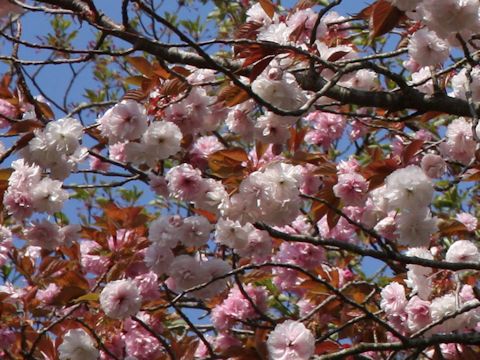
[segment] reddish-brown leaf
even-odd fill
[[[371,155],[372,157],[372,162],[362,171],[362,175],[369,181],[369,191],[370,191],[380,186],[384,183],[385,178],[389,175],[399,167],[400,163],[399,159],[395,158],[384,159],[381,150],[377,148]]]
[[[291,135],[289,140],[288,143],[288,147],[292,153],[295,153],[299,148],[300,147],[307,132],[307,129],[305,128],[296,129],[292,127],[290,130]]]
[[[342,51],[337,51],[333,53],[332,53],[327,60],[333,62],[341,59],[350,52]]]
[[[326,215],[331,212],[331,208],[322,202],[313,200],[310,215],[314,222],[318,221]],[[339,199],[335,195],[332,188],[333,184],[330,184],[320,191],[315,197],[323,200],[332,206],[338,207],[339,203]],[[335,223],[331,217],[332,224]],[[329,216],[332,217],[333,215]]]
[[[104,248],[108,248],[107,238],[107,234],[94,228],[84,227],[82,227],[82,233],[81,231],[82,238],[88,239],[94,241],[98,244],[102,246]]]
[[[203,209],[195,208],[190,209],[195,213],[204,217],[211,223],[214,224],[217,222],[217,217],[215,214]]]
[[[178,78],[172,78],[174,79],[169,79],[165,81],[160,90],[160,91],[163,95],[170,96],[176,96],[185,91],[188,89],[188,85],[186,82],[182,81]]]
[[[301,10],[303,10],[311,8],[316,5],[316,1],[310,0],[299,0],[293,9],[296,11]]]
[[[426,122],[439,116],[443,114],[444,113],[439,112],[432,111],[428,112],[427,112],[420,117],[420,121],[425,122]]]
[[[249,76],[250,82],[253,82],[265,69],[269,64],[275,57],[275,55],[269,55],[267,56],[266,56],[255,64],[252,69]]]
[[[327,212],[327,224],[329,228],[329,229],[333,229],[338,223],[341,217],[337,212],[330,208],[329,208]],[[333,203],[329,204],[332,206],[336,208],[340,208],[340,199],[336,198]]]
[[[402,163],[405,165],[409,164],[409,163],[418,153],[421,149],[424,143],[424,140],[419,139],[415,139],[408,145],[403,149],[401,157],[402,157]]]
[[[275,13],[275,5],[269,0],[259,0],[259,2],[261,6],[267,15],[272,19]]]
[[[222,178],[227,178],[233,176],[241,176],[246,168],[249,161],[247,153],[241,148],[229,148],[231,149],[222,150],[212,153],[208,158],[208,163],[211,170],[213,174]]]
[[[246,101],[250,97],[246,91],[237,86],[232,84],[225,85],[220,90],[217,98],[219,102],[223,102],[227,107],[231,107],[237,105]]]
[[[254,22],[248,22],[246,23],[241,25],[235,32],[234,38],[237,39],[256,39],[256,37],[258,33],[258,31],[263,25],[262,23]]]
[[[299,150],[295,152],[293,156],[293,160],[296,162],[304,163],[308,163],[319,166],[326,163],[328,159],[328,157],[324,154],[307,152]],[[334,173],[336,173],[336,168],[334,164]],[[319,171],[315,173],[319,174]]]
[[[62,286],[60,287],[69,286],[76,287],[83,290],[88,290],[89,288],[89,284],[87,280],[77,271],[66,271],[65,273],[56,278],[56,281],[57,285]],[[74,296],[76,297],[80,296],[79,294],[78,296]]]
[[[38,107],[42,113],[43,116],[47,119],[54,119],[55,117],[55,116],[52,110],[49,105],[43,102],[39,101],[36,102]]]
[[[263,143],[259,141],[258,140],[255,144],[255,148],[257,159],[261,159],[267,150],[269,146],[269,144]]]
[[[139,102],[147,98],[148,94],[143,88],[141,89],[131,89],[127,90],[125,94],[122,96],[122,100],[133,100]]]
[[[464,224],[456,220],[449,219],[447,220],[442,220],[438,222],[438,227],[439,231],[442,236],[450,236],[454,235],[463,236],[463,235],[467,237],[469,232]]]
[[[404,13],[397,8],[391,5],[389,1],[383,0],[378,0],[374,5],[371,10],[369,20],[370,24],[370,33],[369,35],[370,41],[377,37],[387,33],[397,26],[404,14]]]
[[[170,76],[171,76],[169,71],[159,64],[157,63],[156,62],[153,66],[153,72],[159,77],[165,80],[166,79],[170,78]]]
[[[41,128],[44,126],[42,123],[36,120],[21,120],[23,121],[13,122],[7,134],[10,135],[17,135],[17,134],[30,132],[36,129]]]
[[[182,66],[177,66],[179,65],[172,67],[171,70],[172,71],[181,75],[185,77],[188,77],[191,73],[191,71],[186,68]]]
[[[68,263],[68,261],[49,256],[44,258],[41,264],[40,263],[39,271],[43,277],[49,277],[53,274],[61,270],[65,269],[65,268]]]
[[[338,351],[341,347],[341,346],[333,341],[329,340],[327,340],[320,343],[321,344],[316,344],[315,350],[315,354],[318,355],[329,353],[336,351]]]
[[[121,208],[116,205],[112,202],[109,202],[102,206],[106,216],[106,218],[113,221],[123,228],[129,229],[138,227],[144,224],[148,221],[148,216],[140,213],[143,211],[143,207],[131,207]]]
[[[69,304],[69,303],[85,294],[86,290],[78,286],[74,285],[63,285],[59,293],[56,295],[52,301],[52,305],[63,306]]]
[[[9,88],[11,83],[12,78],[11,74],[7,73],[5,74],[4,74],[0,82],[0,97],[4,99],[7,99],[12,97],[13,96]]]
[[[149,78],[153,76],[154,72],[154,68],[150,62],[143,57],[127,57],[126,60],[138,71],[142,74]]]
[[[475,169],[470,169],[466,171],[464,175],[462,177],[462,181],[468,182],[469,181],[480,181],[480,169],[474,168]]]

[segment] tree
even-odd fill
[[[2,224],[0,230],[0,355],[7,359],[372,359],[477,359],[480,348],[480,297],[477,276],[480,269],[478,214],[480,76],[478,39],[480,3],[474,0],[377,0],[352,13],[349,1],[298,0],[298,4],[278,1],[124,0],[108,4],[99,0],[0,0],[3,72],[0,84],[0,125],[5,142],[1,157]]]

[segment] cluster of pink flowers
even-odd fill
[[[83,127],[78,120],[71,118],[65,118],[54,121],[48,123],[44,129],[35,131],[35,136],[22,153],[24,159],[30,163],[36,164],[43,169],[50,169],[51,176],[61,180],[66,178],[70,175],[71,171],[75,169],[79,163],[86,159],[87,153],[87,149],[79,144],[83,134]]]
[[[470,285],[457,284],[462,289],[457,293],[447,290],[441,295],[433,295],[433,281],[432,268],[416,265],[408,265],[407,279],[405,283],[411,290],[408,298],[404,286],[396,282],[387,285],[381,292],[382,299],[380,305],[392,326],[403,334],[412,334],[422,330],[430,333],[460,331],[470,331],[478,328],[480,321],[480,312],[476,305],[480,303],[476,298]],[[450,246],[445,256],[445,261],[460,263],[466,262],[473,263],[480,261],[480,254],[478,248],[471,242],[467,240],[458,240]],[[431,252],[425,248],[410,248],[406,255],[430,260],[434,258]],[[467,311],[461,311],[466,305],[473,308]],[[453,316],[457,311],[458,315]],[[455,278],[455,282],[460,281]]]
[[[42,178],[40,166],[34,165],[30,165],[22,159],[13,162],[12,165],[14,171],[9,179],[8,188],[4,197],[4,203],[7,211],[16,218],[21,219],[31,216],[35,212],[44,212],[52,214],[61,210],[64,202],[69,197],[68,192],[62,189],[62,182],[46,177]]]
[[[305,120],[314,128],[307,133],[305,139],[307,143],[318,145],[326,149],[331,145],[333,141],[340,139],[344,131],[346,124],[346,119],[341,115],[331,114],[318,111],[314,111],[305,117]]]
[[[240,321],[244,321],[245,322],[251,319],[255,319],[259,317],[267,311],[267,293],[265,289],[261,287],[256,287],[250,284],[244,286],[244,292],[248,295],[249,299],[244,296],[242,291],[236,286],[231,289],[226,299],[218,306],[213,309],[211,314],[213,324],[218,331],[222,332],[230,330],[234,324]],[[255,307],[251,304],[255,304]]]

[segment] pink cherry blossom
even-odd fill
[[[4,99],[0,99],[0,128],[4,128],[9,126],[10,124],[9,120],[7,119],[11,119],[15,120],[17,116],[18,112],[17,108],[11,104],[11,103]],[[0,7],[0,17],[2,17],[2,7]],[[4,5],[8,8],[9,5],[13,5],[13,4],[8,3],[10,4],[8,5]]]
[[[446,141],[440,145],[440,149],[443,155],[451,159],[459,162],[463,164],[468,164],[474,157],[476,142],[473,137],[471,124],[464,118],[458,118],[448,125],[446,135]]]
[[[478,219],[472,215],[468,213],[465,212],[459,213],[455,216],[456,220],[464,224],[468,231],[474,231],[477,229],[478,223]]]
[[[94,360],[98,359],[99,353],[95,347],[95,343],[91,336],[84,330],[80,328],[72,329],[66,332],[67,333],[63,336],[63,340],[58,348],[59,356],[59,360]]]
[[[449,48],[446,42],[439,38],[433,31],[424,28],[415,32],[409,40],[408,49],[409,55],[421,66],[435,65],[440,64],[448,58],[449,52]]]
[[[382,290],[381,295],[382,299],[380,305],[383,310],[388,314],[398,314],[404,310],[407,303],[405,295],[405,290],[403,286],[396,282],[393,282],[388,285]]]
[[[45,289],[39,290],[37,291],[36,298],[46,305],[50,305],[54,299],[60,292],[61,289],[54,283],[50,283]]]
[[[167,180],[169,192],[171,196],[185,201],[193,201],[198,200],[206,184],[199,170],[194,168],[190,165],[184,163],[171,169],[164,178]]]
[[[213,153],[220,150],[224,149],[224,145],[214,136],[204,136],[197,139],[192,146],[189,152],[189,161],[192,165],[201,169],[205,169],[208,165],[208,156]]]
[[[346,205],[353,205],[360,206],[365,202],[368,189],[368,183],[366,179],[361,175],[356,173],[340,174],[338,178],[338,183],[333,187],[333,191],[335,195],[344,201]]]
[[[274,330],[270,334],[267,341],[267,346],[269,354],[269,358],[273,360],[286,360],[290,359],[307,360],[314,354],[315,346],[315,339],[312,333],[302,323],[291,320],[286,320],[286,321],[276,326]]]
[[[431,178],[439,178],[445,174],[446,170],[446,163],[442,157],[438,155],[434,154],[426,154],[421,161],[421,167],[425,174]]]
[[[145,256],[145,262],[147,266],[159,276],[165,274],[168,270],[174,258],[173,253],[170,248],[163,244],[159,243],[152,243],[147,249]]]
[[[338,140],[343,134],[346,124],[345,118],[342,116],[318,111],[314,111],[304,119],[313,126],[313,129],[306,134],[305,139],[307,143],[315,144],[321,146],[325,149],[329,147],[334,140]]]
[[[469,262],[476,263],[480,261],[480,254],[478,249],[476,245],[472,242],[468,240],[458,240],[453,243],[448,249],[446,256],[446,261],[451,262]]]
[[[413,333],[423,328],[431,323],[430,308],[430,302],[423,300],[416,296],[413,296],[408,302],[405,308],[408,316],[408,327]]]
[[[132,280],[128,280],[118,280],[110,282],[105,286],[100,295],[100,304],[102,309],[108,317],[115,319],[124,319],[137,313],[140,309],[142,299],[138,288]]]
[[[45,220],[33,222],[31,227],[27,228],[25,233],[25,237],[31,245],[42,247],[40,248],[50,250],[55,250],[56,247],[61,245],[60,239],[59,226],[44,219]]]
[[[103,136],[107,137],[111,144],[126,140],[134,140],[139,138],[146,130],[148,125],[145,107],[137,102],[132,100],[124,100],[112,107],[97,121],[100,125],[99,128]]]

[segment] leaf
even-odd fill
[[[310,216],[314,222],[316,222],[323,218],[326,215],[328,215],[327,221],[329,224],[330,229],[335,226],[337,221],[338,221],[335,217],[336,213],[332,211],[330,207],[338,208],[340,201],[335,195],[333,191],[333,181],[329,181],[324,183],[325,188],[315,195],[316,198],[324,200],[329,206],[322,202],[313,200],[310,213]],[[330,224],[334,226],[330,227]]]
[[[307,280],[303,282],[302,282],[300,286],[299,287],[303,290],[308,290],[311,296],[312,295],[329,295],[330,293],[330,289],[324,284],[320,282],[313,280]]]
[[[185,82],[177,78],[173,78],[166,81],[164,83],[160,90],[160,91],[163,95],[170,96],[176,96],[188,89],[188,84]]]
[[[74,285],[69,285],[67,284],[62,287],[60,291],[54,298],[52,301],[52,305],[61,306],[67,305],[75,299],[85,294],[85,289],[81,287]]]
[[[49,257],[45,257],[39,267],[39,274],[40,272],[43,277],[49,277],[61,270],[65,269],[68,263],[68,261],[48,256]]]
[[[155,68],[150,64],[150,62],[143,57],[127,57],[126,59],[134,68],[147,77],[150,78],[153,76]]]
[[[269,64],[275,57],[275,55],[268,55],[256,63],[253,67],[251,71],[249,76],[250,82],[253,82],[265,69]]]
[[[44,125],[40,122],[36,120],[21,120],[23,121],[13,122],[11,126],[7,133],[7,135],[17,135],[17,134],[30,132],[34,130],[39,128],[43,128]]]
[[[275,5],[269,0],[259,0],[259,2],[261,6],[267,15],[272,19],[275,13]]]
[[[16,142],[14,146],[16,151],[17,151],[28,145],[28,144],[35,136],[33,132],[29,132],[24,135]]]
[[[57,286],[58,285],[64,287],[66,286],[71,287],[76,287],[82,290],[88,290],[89,288],[89,284],[87,280],[76,271],[67,271],[56,279]],[[77,297],[81,295],[76,296]]]
[[[203,209],[195,208],[190,209],[195,213],[204,217],[212,224],[215,224],[217,221],[217,215],[209,211]]]
[[[365,300],[370,293],[375,289],[374,285],[364,283],[360,283],[358,284],[352,285],[347,288],[343,293],[355,301],[355,302],[360,304],[365,302]]]
[[[371,155],[372,161],[366,168],[361,171],[361,173],[369,182],[369,191],[370,191],[380,186],[384,183],[385,178],[398,168],[400,164],[399,158],[394,158],[384,159],[382,151],[378,148],[375,148]]]
[[[255,144],[255,148],[257,159],[258,160],[260,160],[267,150],[268,150],[269,144],[260,142],[261,141],[257,141]]]
[[[334,62],[341,59],[348,54],[350,53],[346,51],[337,51],[333,53],[328,57],[327,61]]]
[[[244,102],[250,98],[249,94],[244,90],[237,86],[232,84],[228,84],[220,89],[217,99],[218,99],[218,102],[223,102],[227,107],[231,107],[239,104]]]
[[[153,67],[153,71],[156,75],[165,80],[166,79],[170,78],[170,74],[169,71],[159,64],[157,63],[155,63]]]
[[[224,178],[228,178],[232,176],[242,176],[249,160],[247,153],[241,148],[229,148],[231,149],[222,150],[212,153],[208,158],[208,163],[211,170],[213,174],[219,177]]]
[[[337,351],[341,348],[341,346],[333,341],[329,340],[326,340],[315,346],[315,355],[319,355],[332,352]]]
[[[259,355],[254,349],[250,347],[246,348],[238,345],[228,347],[226,350],[223,351],[219,354],[221,358],[229,359],[242,360],[262,360],[262,359]]]
[[[296,162],[313,164],[318,166],[322,166],[325,164],[327,167],[327,162],[328,160],[326,154],[307,152],[299,150],[294,153],[293,158]],[[333,168],[333,174],[336,174],[336,166],[332,164]],[[314,172],[317,174],[321,174],[320,172],[316,171]]]
[[[318,4],[313,0],[299,0],[293,9],[294,11],[305,10],[313,7]]]
[[[261,359],[269,359],[267,345],[267,337],[269,330],[265,329],[261,329],[257,328],[255,331],[255,348],[256,350],[259,354]]]
[[[94,301],[98,301],[99,299],[99,294],[97,293],[89,293],[84,295],[83,295],[75,299],[74,300],[75,303],[82,302]]]
[[[387,33],[393,29],[399,22],[402,18],[404,14],[401,10],[391,5],[388,1],[384,0],[379,0],[372,6],[369,20],[370,30],[369,38],[371,42],[377,37]]]
[[[421,149],[424,143],[424,140],[419,139],[415,139],[408,145],[403,149],[401,157],[402,157],[402,163],[405,165],[409,164],[409,163],[418,153]]]
[[[327,212],[327,224],[329,228],[329,229],[333,229],[338,223],[341,217],[339,216],[341,215],[329,208]],[[340,199],[336,199],[333,204],[330,204],[336,208],[339,208],[340,203]]]
[[[294,153],[299,149],[307,132],[307,128],[302,128],[298,129],[298,130],[292,127],[290,130],[291,135],[289,140],[288,143],[288,147],[291,152]]]
[[[9,87],[11,83],[12,78],[11,74],[7,73],[5,73],[0,82],[0,97],[4,99],[7,99],[12,97],[12,94],[10,90],[9,91]]]
[[[108,220],[111,220],[118,224],[121,228],[130,229],[138,227],[144,224],[148,221],[148,216],[140,213],[145,209],[142,207],[129,207],[121,208],[116,205],[112,202],[107,203],[102,205],[102,207]]]
[[[258,31],[263,25],[262,23],[254,22],[247,22],[247,23],[240,25],[240,26],[235,32],[234,38],[237,39],[256,39],[256,37],[258,33]]]
[[[40,110],[41,111],[43,116],[47,119],[54,119],[55,117],[55,116],[52,110],[49,105],[43,102],[39,101],[37,101],[37,105]]]
[[[5,169],[0,169],[0,182],[8,181],[8,180],[13,172],[14,171],[10,168],[3,168]]]
[[[471,181],[480,181],[480,169],[474,168],[475,169],[470,169],[465,172],[461,178],[461,180],[466,182]]]
[[[145,99],[148,95],[142,88],[141,90],[139,89],[135,90],[131,89],[132,90],[128,90],[122,97],[122,100],[128,100],[126,99],[133,100],[139,102]]]
[[[449,220],[442,220],[438,222],[438,227],[439,231],[442,236],[450,236],[454,235],[463,236],[468,236],[469,231],[468,230],[465,225],[457,220],[447,219]]]
[[[127,84],[138,86],[142,86],[143,81],[148,78],[141,75],[138,75],[134,76],[130,76],[123,79],[123,82]]]

